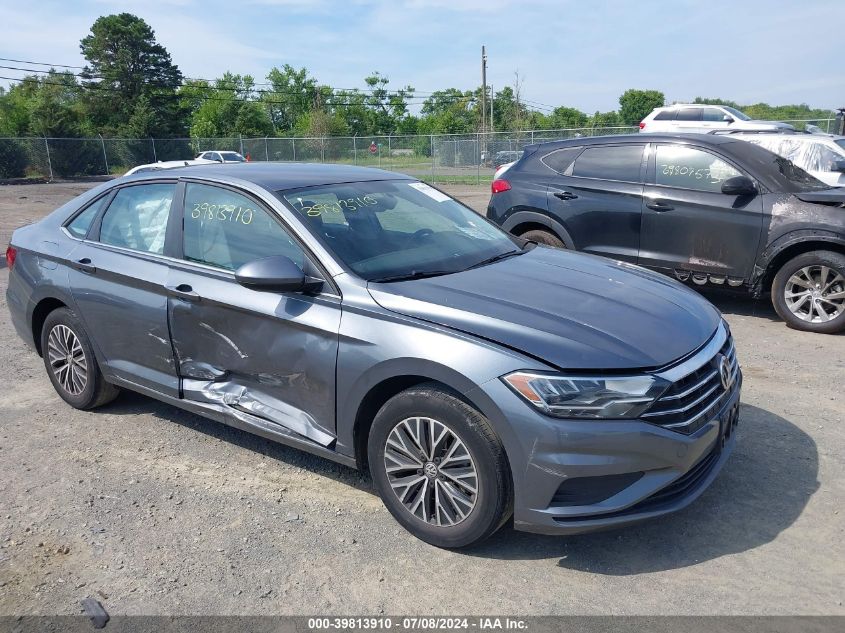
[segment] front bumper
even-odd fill
[[[502,437],[510,462],[515,488],[514,526],[518,530],[548,534],[574,534],[624,526],[680,510],[698,498],[716,477],[735,447],[742,377],[739,371],[736,380],[721,406],[693,433],[688,435],[639,420],[605,421],[580,421],[549,418],[531,409],[498,380],[484,384],[486,395],[497,404],[502,417],[494,426],[504,423]],[[566,489],[565,483],[579,483],[580,487]]]

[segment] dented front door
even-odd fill
[[[335,439],[335,375],[341,307],[340,298],[328,292],[314,295],[249,290],[236,282],[233,271],[243,263],[271,255],[285,255],[304,267],[306,255],[272,214],[255,201],[233,190],[188,182],[184,208],[183,263],[171,266],[168,282],[168,317],[184,398],[222,406],[230,415],[278,432],[302,437],[328,447]]]

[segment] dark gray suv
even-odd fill
[[[441,192],[411,178],[383,171],[335,166],[246,164],[193,167],[125,178],[94,188],[36,224],[15,231],[7,255],[10,272],[7,299],[15,329],[43,356],[47,374],[61,397],[72,406],[88,410],[111,401],[121,389],[130,389],[196,413],[354,467],[369,467],[376,489],[395,518],[415,535],[438,546],[459,547],[482,540],[513,516],[516,528],[549,533],[570,533],[626,524],[683,508],[703,492],[732,451],[742,378],[729,331],[715,307],[678,283],[629,264],[547,248],[509,235]]]
[[[642,265],[694,284],[739,288],[759,297],[769,292],[775,309],[790,327],[820,333],[836,333],[845,327],[845,188],[831,188],[788,160],[765,149],[733,137],[696,134],[674,135],[651,134],[584,138],[527,146],[523,157],[494,183],[487,217],[513,233],[545,244],[583,251]]]

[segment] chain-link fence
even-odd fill
[[[162,161],[190,160],[205,150],[237,151],[251,161],[336,163],[373,167],[402,172],[431,182],[478,183],[489,181],[496,167],[516,159],[526,145],[576,137],[635,133],[638,127],[597,127],[566,129],[463,134],[388,136],[289,138],[245,138],[237,137],[158,139],[74,138],[0,138],[0,178],[9,179],[31,177],[61,179],[122,174],[134,166]],[[834,119],[790,121],[799,130],[812,125],[826,133],[834,128]]]

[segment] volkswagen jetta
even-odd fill
[[[354,467],[368,467],[381,498],[396,519],[418,537],[439,546],[460,547],[486,538],[513,516],[516,528],[549,533],[571,533],[626,524],[680,509],[699,496],[720,470],[734,444],[741,379],[730,332],[715,307],[675,281],[626,263],[548,248],[506,233],[440,191],[402,174],[344,166],[242,164],[192,167],[129,177],[94,188],[35,224],[16,230],[6,256],[10,270],[8,303],[16,330],[43,356],[47,374],[61,398],[74,407],[92,410],[127,388],[199,414]]]

